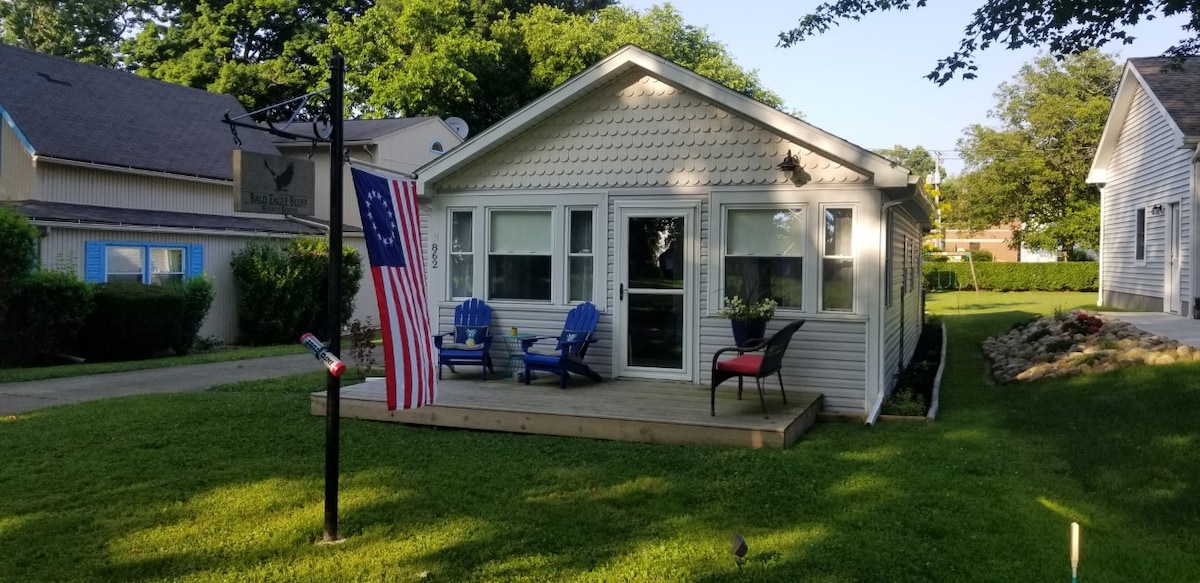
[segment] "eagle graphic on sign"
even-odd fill
[[[264,165],[272,176],[274,180],[276,193],[286,192],[293,179],[295,170],[294,162],[289,161],[285,169],[279,173],[275,171],[266,160],[263,160]]]

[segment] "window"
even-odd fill
[[[973,252],[982,250],[981,249],[981,243],[977,242],[973,242],[969,243],[969,251]]]
[[[567,239],[569,243],[568,251],[567,278],[567,301],[573,303],[593,300],[594,262],[594,212],[590,209],[569,209],[569,217]]]
[[[805,216],[803,207],[791,208],[728,208],[725,220],[724,296],[756,300],[769,297],[775,300],[781,308],[802,309],[803,291],[803,251],[805,243]]]
[[[822,265],[822,310],[831,311],[852,311],[854,306],[854,277],[853,236],[853,210],[849,208],[825,208],[823,212],[824,216],[824,239]]]
[[[88,282],[124,282],[160,285],[182,282],[186,278],[200,275],[203,271],[203,249],[201,245],[173,244],[151,244],[116,242],[87,242],[86,247],[85,275]]]
[[[443,143],[439,140],[436,139],[431,142],[430,148],[430,152],[434,154],[439,155],[444,154],[445,150]]]
[[[885,282],[884,286],[885,296],[885,307],[891,307],[893,303],[894,269],[894,257],[895,253],[894,244],[894,218],[893,211],[888,210],[886,215],[885,250]],[[904,240],[905,250],[907,253],[907,235]],[[907,264],[901,262],[906,270]],[[908,257],[906,253],[903,257]]]
[[[552,240],[552,213],[548,210],[505,210],[492,212],[490,216],[490,237],[488,253],[488,299],[538,300],[547,301],[551,300]]]
[[[1135,260],[1145,260],[1145,236],[1146,212],[1145,208],[1139,208],[1136,212],[1135,256]]]
[[[450,257],[450,295],[454,298],[467,298],[473,296],[474,251],[473,238],[474,216],[473,211],[468,210],[456,211],[450,211],[451,228]]]

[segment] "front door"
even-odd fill
[[[1168,203],[1165,220],[1166,236],[1164,287],[1164,311],[1178,314],[1180,310],[1180,296],[1181,254],[1180,250],[1181,230],[1178,202]]]
[[[696,285],[694,280],[696,211],[693,205],[675,207],[617,206],[616,256],[618,261],[615,295],[617,299],[616,364],[618,377],[693,380],[693,369]]]

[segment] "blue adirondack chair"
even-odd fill
[[[595,335],[599,314],[595,306],[588,301],[575,307],[568,313],[562,332],[557,336],[535,337],[522,342],[524,357],[524,382],[528,385],[534,371],[544,371],[556,374],[560,377],[560,387],[565,389],[570,373],[578,374],[598,382],[603,379],[583,361],[588,348],[596,340]],[[552,349],[547,341],[544,346],[537,346],[536,341],[545,339],[556,341]]]
[[[455,365],[477,365],[482,367],[482,380],[487,380],[489,371],[494,372],[490,351],[492,339],[490,328],[493,309],[480,299],[470,298],[455,308],[455,331],[434,336],[433,340],[438,353],[438,378],[442,378],[442,366],[448,367],[455,373]]]

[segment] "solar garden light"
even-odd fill
[[[732,540],[731,552],[735,555],[735,561],[740,570],[744,562],[744,558],[748,551],[748,547],[746,542],[740,534],[734,533]]]

